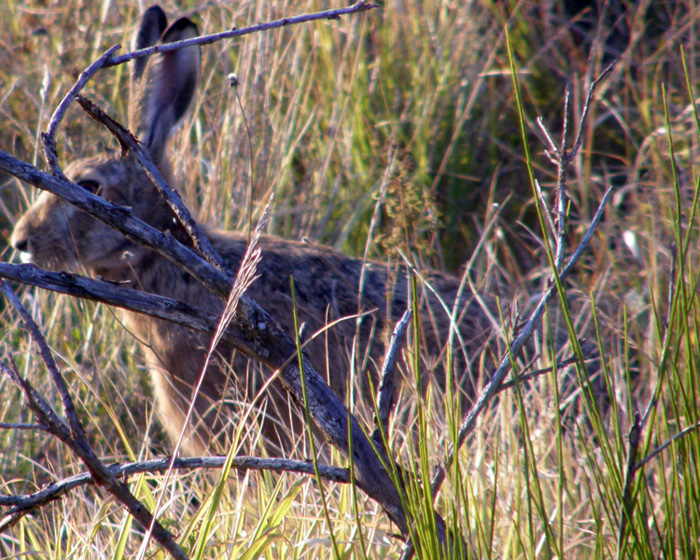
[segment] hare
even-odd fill
[[[393,276],[386,266],[345,256],[330,249],[263,235],[260,241],[262,260],[258,268],[259,277],[247,293],[267,310],[288,334],[294,334],[289,277],[294,276],[299,317],[313,334],[338,319],[368,311],[358,327],[356,320],[339,322],[308,344],[306,351],[319,372],[327,372],[329,384],[340,397],[346,393],[354,343],[365,360],[353,359],[363,367],[356,375],[376,378],[384,347],[379,334],[406,310],[411,296],[405,272]],[[17,223],[10,241],[23,260],[49,269],[81,271],[140,290],[169,297],[220,314],[224,303],[187,274],[151,250],[130,241],[126,237],[48,192],[42,194]],[[173,176],[166,152],[168,140],[188,110],[198,86],[200,70],[200,48],[194,47],[154,55],[133,62],[129,106],[129,125],[164,178],[172,185]],[[128,311],[122,311],[124,324],[143,346],[149,366],[160,420],[173,440],[179,437],[192,394],[203,365],[209,338],[172,323]],[[136,217],[188,244],[188,238],[133,156],[103,155],[71,163],[64,172],[73,182],[112,203],[128,207]],[[188,454],[202,454],[223,436],[237,404],[241,407],[252,400],[264,384],[264,375],[245,358],[222,342],[197,399],[195,427],[189,429],[184,449]],[[464,395],[474,395],[479,361],[485,360],[497,331],[484,299],[465,292],[458,303],[460,344],[455,344],[454,367]],[[449,313],[459,294],[459,279],[435,272],[426,272],[425,277],[438,296],[428,289],[419,290],[420,325],[423,331],[423,351],[436,357],[423,366],[443,384],[445,376],[438,365],[449,333]],[[185,17],[167,27],[166,14],[156,5],[144,13],[135,40],[136,49],[193,37],[199,29]],[[264,438],[273,445],[286,445],[295,414],[283,389],[273,383],[268,390],[262,423]],[[205,229],[212,243],[233,272],[238,270],[247,246],[246,234]]]

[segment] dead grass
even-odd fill
[[[654,393],[659,399],[643,433],[642,456],[700,420],[698,274],[697,167],[700,139],[679,54],[684,47],[691,87],[697,90],[698,62],[694,44],[700,11],[690,2],[642,2],[619,18],[602,15],[600,25],[585,26],[596,14],[569,15],[545,2],[418,2],[388,3],[368,15],[293,27],[205,47],[202,88],[195,108],[172,144],[183,193],[201,221],[229,229],[247,227],[250,195],[255,221],[271,191],[276,194],[269,231],[291,239],[306,237],[356,255],[363,254],[371,216],[392,147],[398,147],[412,159],[395,178],[392,203],[422,201],[429,213],[402,213],[400,203],[383,212],[370,255],[387,260],[396,244],[432,266],[458,273],[481,238],[484,242],[470,273],[479,289],[511,298],[541,290],[548,275],[528,182],[503,34],[509,24],[536,175],[547,192],[556,180],[534,118],[540,115],[557,139],[560,135],[565,82],[571,82],[574,115],[578,115],[589,83],[613,57],[620,60],[596,98],[585,127],[584,144],[569,173],[570,217],[569,243],[576,245],[608,184],[617,186],[615,201],[569,288],[581,332],[595,342],[591,300],[598,310],[601,353],[614,397],[610,417],[598,423],[607,436],[594,437],[586,419],[573,417],[562,430],[551,380],[529,386],[522,414],[514,390],[503,394],[500,405],[485,413],[436,500],[437,508],[484,558],[695,556],[700,530],[698,499],[700,438],[694,431],[649,463],[636,479],[630,530],[620,548],[618,536],[628,432],[635,407],[643,411]],[[36,137],[77,72],[113,43],[125,44],[139,14],[137,6],[70,1],[5,2],[0,8],[5,34],[0,53],[0,147],[28,161],[40,161]],[[24,301],[42,327],[71,386],[91,441],[106,460],[122,461],[165,454],[170,447],[157,423],[138,347],[108,308],[23,289]],[[316,558],[331,554],[330,529],[344,558],[393,558],[402,549],[386,519],[360,494],[356,506],[351,487],[326,486],[332,528],[327,527],[315,480],[288,475],[252,474],[235,479],[215,517],[207,558]],[[0,557],[38,556],[48,558],[133,557],[141,535],[122,510],[97,489],[85,487],[0,535]],[[0,486],[3,492],[27,492],[83,469],[61,445],[37,432],[0,431]],[[440,437],[454,432],[439,394],[420,401],[406,384],[399,419],[426,417],[425,430],[395,429],[390,436],[394,451],[407,469],[425,477],[446,451]],[[273,3],[258,2],[163,5],[170,14],[197,10],[201,31],[211,32],[327,7],[312,1]],[[193,548],[212,483],[205,475],[180,476],[168,489],[163,522]],[[12,312],[1,306],[1,348],[48,398],[54,398],[50,383]],[[115,147],[107,135],[74,108],[58,143],[62,161]],[[104,70],[86,92],[115,116],[125,116],[127,83],[125,68]],[[14,221],[36,195],[31,189],[2,176],[0,186],[0,228],[7,240]],[[32,422],[17,390],[1,378],[0,422]],[[161,489],[159,475],[132,481],[147,505]],[[251,154],[238,100],[226,76],[235,71],[253,145]],[[493,228],[485,229],[495,207],[504,202]],[[674,244],[682,249],[673,278]]]

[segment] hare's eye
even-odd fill
[[[94,194],[98,194],[100,189],[100,185],[97,181],[86,179],[77,181],[77,184],[84,189]]]

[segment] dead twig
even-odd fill
[[[153,519],[149,511],[130,491],[127,485],[117,479],[97,457],[89,444],[84,438],[74,438],[71,430],[52,408],[46,400],[33,388],[29,382],[21,377],[11,357],[6,361],[0,364],[0,370],[6,375],[23,391],[29,407],[37,417],[40,423],[46,427],[48,431],[71,449],[87,467],[95,483],[103,487],[116,499],[123,504],[138,523],[145,528],[149,527]],[[172,557],[178,560],[187,560],[187,556],[175,541],[172,534],[156,521],[154,528],[154,538]],[[67,395],[61,394],[64,404]],[[82,427],[78,431],[82,434]]]
[[[557,226],[558,243],[553,272],[556,276],[549,287],[542,296],[538,304],[502,359],[490,380],[460,426],[457,442],[449,447],[443,463],[436,467],[431,484],[433,495],[437,494],[445,478],[447,470],[452,463],[456,452],[463,444],[467,436],[474,428],[478,417],[499,390],[511,368],[512,356],[518,356],[526,342],[532,335],[548,304],[558,291],[560,285],[573,270],[582,256],[599,224],[612,193],[614,187],[609,187],[604,194],[597,210],[583,238],[566,265],[564,265],[564,227],[562,213]],[[596,87],[612,69],[612,64],[591,84],[583,110],[575,143],[571,151],[567,151],[568,113],[568,95],[566,105],[567,111],[564,122],[564,138],[561,150],[557,148],[546,128],[541,125],[551,149],[550,157],[558,165],[559,189],[559,212],[563,211],[562,202],[566,196],[565,184],[567,168],[573,160],[581,145],[583,125],[588,116],[590,106]]]
[[[377,414],[375,420],[375,429],[371,436],[372,440],[378,445],[384,447],[382,434],[388,434],[389,418],[395,404],[395,391],[396,387],[395,372],[398,354],[403,343],[412,314],[410,307],[405,312],[395,327],[385,354],[377,398]]]
[[[0,532],[13,526],[21,519],[52,501],[59,499],[78,487],[85,485],[95,485],[96,481],[90,472],[75,475],[49,485],[34,493],[22,495],[0,495],[0,506],[11,508],[0,521]],[[171,467],[175,470],[183,471],[205,469],[220,469],[226,461],[226,456],[211,457],[165,458],[111,465],[107,467],[116,479],[125,479],[136,474],[164,472]],[[315,474],[312,462],[274,458],[240,457],[232,458],[232,468],[239,471],[258,470],[274,471],[280,473],[286,472],[309,475]],[[322,464],[318,464],[319,473],[324,479],[337,483],[346,484],[350,482],[349,469]]]
[[[207,35],[203,35],[185,40],[157,45],[117,56],[113,56],[104,64],[105,68],[122,64],[136,58],[146,57],[156,53],[168,52],[191,46],[200,46],[263,31],[267,31],[301,23],[322,20],[338,20],[341,16],[364,12],[381,7],[365,0],[361,0],[344,8],[327,10],[314,13],[278,19],[272,22],[263,23],[239,29],[233,28],[228,31]]]
[[[570,83],[566,86],[563,118],[561,147],[557,146],[541,117],[537,117],[537,124],[543,133],[548,145],[546,153],[551,162],[557,166],[556,226],[555,232],[556,238],[555,264],[557,269],[561,268],[564,258],[566,223],[566,202],[568,198],[566,190],[568,168],[578,154],[582,143],[583,131],[584,124],[587,119],[595,92],[598,86],[613,69],[616,63],[612,63],[592,82],[588,90],[573,147],[569,150],[568,146],[571,90]]]
[[[50,118],[47,131],[41,134],[44,155],[48,166],[53,174],[63,177],[63,173],[58,163],[55,138],[59,125],[71,103],[89,81],[100,69],[104,67],[114,52],[120,49],[120,45],[115,45],[109,49],[85,70],[80,75],[77,81],[65,95]]]
[[[79,445],[88,446],[84,431],[76,412],[65,381],[56,364],[52,354],[43,336],[32,318],[11,289],[4,281],[0,280],[0,290],[20,316],[24,326],[29,332],[32,338],[39,348],[41,358],[50,373],[53,382],[60,394],[64,411],[69,423],[71,436]],[[42,422],[47,428],[51,425]]]
[[[640,461],[634,465],[634,470],[636,471],[642,468],[664,451],[694,431],[700,429],[700,422],[699,422],[684,429],[680,432],[674,435],[672,438],[656,448]]]
[[[538,304],[520,333],[512,343],[509,350],[502,359],[498,367],[476,402],[468,413],[460,428],[456,446],[450,448],[442,465],[437,467],[432,481],[433,494],[437,493],[444,480],[446,470],[451,465],[456,451],[464,442],[467,436],[475,427],[477,418],[494,396],[510,370],[511,364],[511,356],[517,356],[527,341],[532,335],[548,304],[557,292],[557,287],[554,283],[543,295]],[[611,197],[613,187],[609,187],[604,195],[588,230],[570,260],[559,275],[560,282],[569,276],[577,264],[596,230]]]
[[[132,240],[149,247],[170,260],[197,279],[213,293],[225,301],[228,297],[233,281],[231,274],[217,269],[192,250],[133,216],[129,209],[116,206],[62,178],[45,173],[0,150],[0,168],[25,182],[50,191],[128,236]],[[310,413],[316,424],[332,445],[347,455],[350,449],[348,436],[352,438],[352,450],[358,486],[381,505],[403,535],[408,534],[408,524],[398,491],[385,467],[384,459],[378,456],[374,447],[354,417],[350,416],[349,426],[347,409],[304,356],[304,367]],[[296,344],[257,303],[245,294],[241,298],[235,320],[229,330],[231,343],[241,352],[267,366],[273,371],[280,369],[279,380],[298,403],[303,402],[301,377],[297,361],[288,359],[296,354]],[[179,307],[177,303],[160,300],[161,305]],[[160,307],[159,312],[167,311]]]
[[[240,29],[234,28],[228,31],[201,36],[186,40],[156,45],[117,56],[113,54],[122,48],[120,43],[111,47],[85,70],[80,75],[78,79],[61,101],[52,115],[46,132],[41,134],[45,158],[52,173],[60,176],[64,175],[58,163],[55,138],[59,125],[71,103],[94,75],[101,69],[119,65],[134,59],[144,58],[156,53],[167,52],[193,46],[199,46],[258,32],[319,20],[336,20],[343,16],[367,11],[380,7],[365,0],[361,0],[354,4],[344,8],[328,10],[281,19],[271,22],[259,24]]]

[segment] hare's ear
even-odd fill
[[[132,50],[138,50],[154,46],[160,39],[167,27],[167,18],[165,13],[159,6],[154,5],[143,14],[139,28],[133,39]],[[148,61],[148,57],[143,57],[135,60],[132,72],[132,82],[139,82]]]
[[[194,46],[150,56],[142,66],[136,65],[133,70],[129,108],[129,125],[146,147],[154,163],[158,164],[162,159],[168,139],[180,123],[190,105],[196,91],[200,72],[200,51],[198,46]],[[135,42],[144,46],[151,46],[166,16],[159,7],[152,7],[144,14],[141,26],[136,36]],[[199,34],[196,25],[186,18],[181,18],[171,25],[160,38],[160,43],[170,43],[195,37]]]

